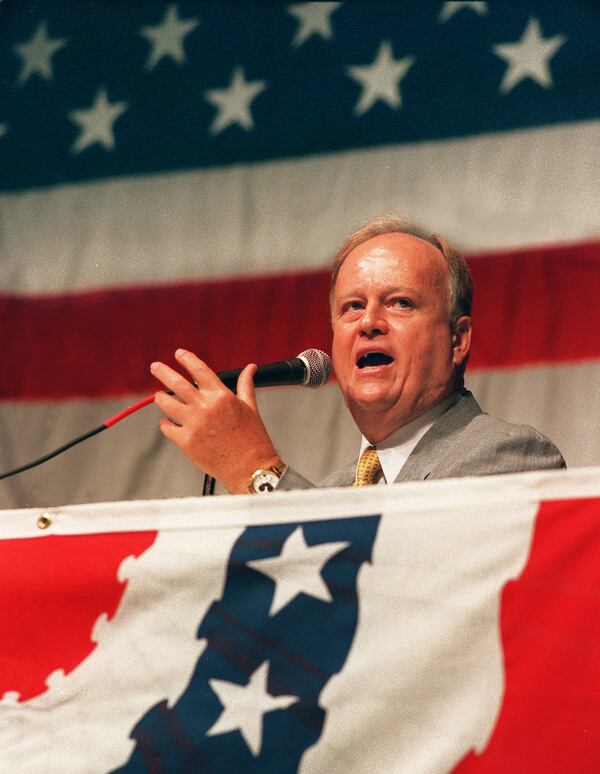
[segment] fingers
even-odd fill
[[[180,348],[175,353],[175,357],[178,363],[186,369],[199,388],[209,389],[222,388],[223,384],[215,372],[203,361],[191,352]]]
[[[252,409],[256,411],[257,409],[255,385],[254,384],[253,378],[257,368],[256,364],[248,364],[241,372],[237,381],[237,397]]]
[[[214,389],[223,389],[223,385],[216,373],[194,354],[184,349],[178,349],[175,354],[176,360],[190,375],[197,386],[205,390]],[[193,403],[198,394],[193,384],[183,376],[162,362],[153,362],[150,368],[151,373],[166,387],[187,403]]]
[[[249,364],[239,373],[236,395],[222,383],[218,375],[192,353],[185,350],[176,350],[176,362],[186,370],[198,385],[198,390],[183,376],[162,363],[153,363],[150,370],[173,394],[160,392],[155,395],[155,403],[167,416],[160,420],[160,432],[178,447],[196,467],[219,479],[230,492],[246,492],[249,477],[252,471],[271,460],[279,458],[257,410],[254,379],[257,368],[256,364]]]
[[[195,388],[188,380],[168,366],[160,362],[155,362],[150,365],[150,370],[153,376],[159,380],[166,388],[170,390],[187,403],[191,402],[195,399],[197,392]]]
[[[162,418],[159,423],[159,429],[164,436],[180,448],[182,447],[183,440],[181,436],[181,432],[182,428],[172,422],[170,419]]]
[[[154,397],[154,404],[169,417],[176,421],[178,424],[182,424],[189,406],[164,392],[157,392]]]

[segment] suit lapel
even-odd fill
[[[319,487],[336,487],[351,486],[355,479],[357,460],[354,461],[343,468],[333,473],[320,482]]]
[[[462,390],[457,393],[457,399],[435,423],[420,440],[395,479],[395,483],[399,482],[425,480],[435,467],[450,451],[457,441],[459,432],[469,423],[471,419],[482,412],[472,394],[466,390]]]

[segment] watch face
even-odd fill
[[[253,476],[252,483],[252,489],[257,493],[264,493],[273,491],[276,487],[279,479],[275,473],[271,471],[260,471]]]

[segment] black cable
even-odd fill
[[[72,447],[109,428],[104,423],[97,427],[71,440],[63,445],[41,457],[31,462],[0,475],[0,480],[7,478],[35,467],[51,459]]]
[[[31,462],[0,475],[0,480],[7,478],[35,467],[51,459],[74,446],[103,431],[111,427],[142,408],[154,401],[154,396],[150,395],[136,402],[108,419],[97,427],[81,435],[76,437],[53,451]]]
[[[215,487],[215,478],[209,475],[210,474],[205,474],[204,478],[202,496],[209,496],[214,495]]]

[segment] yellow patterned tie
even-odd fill
[[[356,477],[353,487],[373,485],[377,480],[381,472],[381,466],[378,455],[377,450],[375,446],[368,446],[362,453],[358,463]]]

